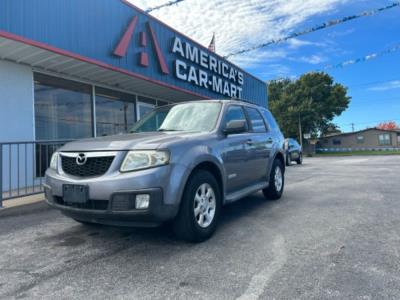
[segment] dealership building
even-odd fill
[[[171,103],[199,99],[225,99],[234,98],[246,100],[263,106],[267,106],[267,89],[265,83],[194,41],[124,0],[1,0],[0,8],[0,142],[67,140],[108,135],[126,132],[137,120],[154,107]]]

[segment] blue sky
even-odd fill
[[[343,0],[243,0],[186,0],[177,5],[155,11],[152,14],[203,44],[207,46],[214,31],[216,32],[217,53],[224,55],[233,51],[285,36],[290,33],[303,30],[328,20],[344,17],[391,4],[393,1],[361,0],[357,1]],[[242,55],[231,57],[232,61],[263,80],[268,80],[286,77],[295,78],[306,72],[323,69],[330,64],[335,64],[385,50],[400,44],[400,6],[376,15],[355,20],[293,39],[289,41]],[[336,81],[349,87],[348,93],[352,98],[349,109],[334,120],[344,131],[350,131],[352,122],[356,130],[374,126],[381,121],[394,120],[400,123],[400,50],[370,61],[333,69],[326,70]],[[144,9],[160,4],[159,0],[132,0],[133,3]]]

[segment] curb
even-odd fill
[[[3,201],[3,206],[0,210],[0,217],[17,216],[19,215],[35,213],[40,210],[49,209],[49,207],[44,200],[44,194],[40,194],[16,199],[8,200]]]

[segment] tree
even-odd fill
[[[332,123],[333,119],[347,109],[351,98],[347,94],[347,88],[338,83],[334,83],[333,77],[323,72],[314,72],[302,75],[298,80],[283,79],[283,80],[271,81],[268,86],[269,98],[269,107],[280,125],[282,131],[286,137],[298,137],[300,140],[298,126],[300,121],[303,133],[311,133],[314,137],[323,134],[338,130],[336,125]]]
[[[380,129],[389,130],[400,129],[400,127],[396,122],[392,121],[386,121],[388,122],[383,122],[378,124],[376,127],[376,128]]]

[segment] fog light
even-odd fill
[[[136,209],[147,209],[149,207],[150,195],[148,194],[138,194],[137,196],[136,194],[135,205]]]

